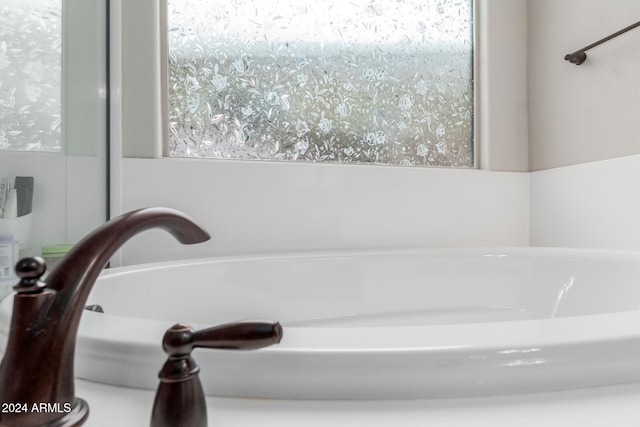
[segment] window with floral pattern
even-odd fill
[[[173,156],[320,162],[363,163],[410,166],[473,167],[473,0],[229,0],[168,0],[168,39],[169,51],[168,112],[169,124],[168,153]]]
[[[62,51],[61,16],[62,0],[3,0],[0,4],[0,149],[48,151],[61,151],[61,55]]]

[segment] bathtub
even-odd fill
[[[640,254],[600,251],[535,248],[484,249],[406,250],[332,252],[213,258],[140,265],[104,270],[92,292],[88,303],[102,305],[105,314],[86,311],[82,318],[76,352],[76,376],[93,381],[129,387],[153,389],[158,385],[157,373],[166,358],[160,346],[164,331],[176,322],[187,322],[197,329],[239,320],[276,320],[282,323],[285,337],[278,346],[252,351],[196,349],[192,354],[202,368],[200,376],[207,395],[295,399],[399,399],[480,396],[573,389],[640,381]],[[5,338],[12,297],[0,303],[0,332]]]

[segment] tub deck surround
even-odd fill
[[[199,259],[116,268],[103,272],[88,301],[103,306],[105,314],[84,312],[80,328],[76,356],[76,373],[81,379],[151,390],[157,386],[157,373],[164,359],[160,344],[164,331],[177,321],[190,323],[197,328],[238,320],[277,319],[283,324],[284,338],[279,346],[250,352],[195,351],[207,395],[301,399],[401,399],[499,395],[573,389],[640,381],[640,290],[633,279],[640,276],[640,254],[598,251],[535,248],[357,251]],[[6,319],[11,298],[2,302],[0,313]],[[148,300],[153,288],[153,304]]]
[[[381,248],[434,246],[439,247],[490,246],[520,246],[529,244],[529,173],[493,172],[475,169],[381,167],[361,165],[309,164],[273,162],[243,162],[230,160],[162,159],[124,158],[122,162],[121,181],[126,183],[116,213],[147,205],[165,204],[189,213],[214,235],[211,244],[176,248],[162,233],[147,233],[129,242],[122,250],[120,265],[205,257],[295,251],[349,250],[355,248]],[[189,176],[188,183],[174,177]]]
[[[213,425],[220,427],[242,427],[253,426],[276,427],[324,427],[329,426],[352,427],[414,427],[437,426],[460,427],[537,427],[541,426],[558,427],[562,426],[599,427],[610,424],[619,427],[637,427],[640,422],[640,414],[637,403],[640,398],[640,384],[633,384],[613,387],[600,387],[562,392],[505,396],[445,399],[379,401],[330,401],[247,399],[207,397],[206,401]],[[85,427],[138,427],[148,425],[150,416],[149,409],[153,401],[153,392],[105,385],[78,379],[77,384],[78,392],[90,399],[92,413]]]

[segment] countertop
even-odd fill
[[[450,427],[563,426],[593,426],[614,425],[618,427],[640,427],[640,383],[616,386],[548,393],[474,398],[391,401],[306,401],[226,398],[207,397],[209,426],[226,427],[238,426],[287,427],[364,426],[368,427],[397,426],[445,426]],[[91,412],[86,427],[133,427],[148,426],[154,395],[153,391],[122,388],[78,380],[76,384],[77,394],[89,402]]]

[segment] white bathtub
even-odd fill
[[[208,395],[306,399],[395,399],[509,394],[578,388],[640,381],[640,254],[529,248],[502,249],[408,250],[322,253],[204,259],[143,265],[105,270],[92,292],[89,303],[102,305],[106,314],[84,312],[76,353],[76,375],[85,379],[124,386],[155,389],[158,372],[165,358],[160,346],[163,332],[175,322],[187,322],[198,328],[244,319],[280,320],[284,328],[284,338],[279,346],[253,351],[196,350],[193,355],[202,368],[200,376]],[[0,305],[0,326],[9,323],[10,297]]]

